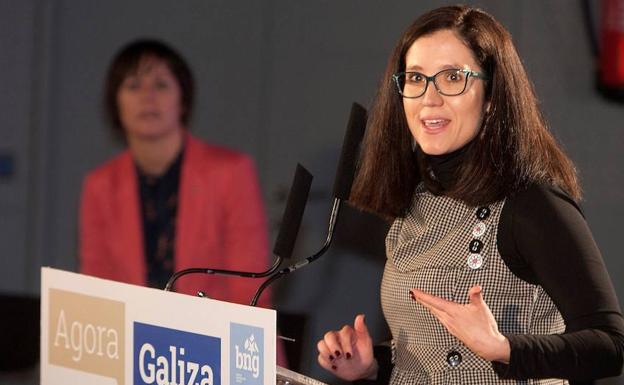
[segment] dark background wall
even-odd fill
[[[313,253],[324,240],[333,176],[350,105],[354,100],[369,107],[391,49],[403,29],[421,12],[450,2],[438,1],[309,1],[271,0],[236,2],[222,0],[150,1],[0,0],[0,153],[13,159],[13,173],[0,179],[0,293],[8,295],[38,295],[40,266],[76,270],[76,220],[81,181],[86,172],[121,150],[112,139],[101,116],[101,96],[104,73],[112,54],[123,44],[136,37],[160,37],[179,49],[195,70],[199,91],[192,131],[201,138],[247,152],[256,160],[271,226],[273,241],[296,162],[301,162],[316,175],[297,249],[299,257]],[[578,166],[585,191],[584,209],[620,297],[624,298],[623,268],[620,223],[624,213],[624,170],[619,155],[624,146],[623,106],[605,101],[594,90],[594,62],[579,0],[527,1],[468,1],[484,8],[505,24],[512,34],[537,91],[551,127]],[[316,363],[315,342],[327,330],[352,321],[356,312],[365,312],[377,338],[383,338],[385,329],[379,308],[378,288],[383,261],[383,224],[349,209],[339,225],[337,244],[321,261],[281,282],[276,291],[276,307],[282,312],[305,316],[301,372],[329,380]],[[2,383],[26,383],[37,380],[11,377]],[[621,380],[605,380],[602,384],[624,384]]]

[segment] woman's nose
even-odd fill
[[[156,87],[148,84],[147,84],[140,86],[140,92],[141,96],[145,98],[149,98],[153,97],[156,93]]]
[[[441,94],[438,91],[433,81],[430,81],[425,92],[422,97],[422,101],[423,105],[435,106],[440,105],[444,102]]]

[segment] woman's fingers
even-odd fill
[[[342,350],[339,342],[338,341],[337,332],[333,331],[332,331],[325,333],[323,340],[325,343],[331,355],[335,358],[340,357],[342,353],[341,350]]]
[[[326,333],[323,338],[317,344],[317,348],[319,352],[317,359],[321,366],[344,380],[351,381],[374,376],[377,371],[376,361],[374,360],[372,342],[367,328],[365,324],[363,315],[358,315],[355,320],[353,326],[346,325],[338,331],[331,331]]]
[[[496,360],[508,363],[510,352],[509,341],[499,332],[497,322],[483,298],[483,291],[480,285],[475,285],[468,290],[468,297],[469,303],[465,304],[456,303],[413,289],[414,299],[427,308],[449,332],[460,340],[476,354],[487,360]]]
[[[326,354],[322,354],[320,352],[317,358],[319,365],[325,369],[331,371],[335,371],[337,368],[333,361],[332,361],[328,359]]]
[[[334,361],[335,359],[334,353],[330,351],[330,350],[327,346],[324,340],[319,340],[317,344],[317,347],[319,354],[323,356],[330,362]]]
[[[410,292],[413,298],[424,306],[431,310],[432,309],[442,312],[449,313],[457,304],[446,300],[442,298],[434,296],[417,289],[412,289]]]
[[[354,330],[351,326],[345,325],[339,332],[339,337],[342,349],[343,354],[346,359],[351,359],[353,352],[353,347],[357,341]]]
[[[469,293],[468,294],[470,303],[478,306],[482,306],[486,304],[485,303],[483,299],[482,290],[481,286],[477,285],[475,285],[469,289]]]
[[[352,354],[352,347],[351,345],[353,337],[353,327],[346,325],[339,331],[331,331],[326,333],[323,339],[331,355],[333,355],[335,359],[342,358],[345,353],[348,352],[350,357]]]
[[[365,323],[365,316],[364,314],[360,314],[356,316],[354,323],[354,329],[358,338],[365,337],[370,337],[370,335],[367,327]]]

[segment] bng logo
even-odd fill
[[[264,332],[262,328],[234,323],[230,323],[230,379],[232,384],[259,385],[263,385],[264,346]]]
[[[221,362],[221,340],[216,337],[208,336],[157,326],[134,322],[134,385],[218,385],[222,382],[220,377]]]

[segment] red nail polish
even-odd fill
[[[334,360],[334,356],[332,355],[329,356],[330,361],[333,361]]]
[[[416,298],[413,292],[411,291],[409,291],[410,297],[413,299],[411,300],[416,300]]]
[[[338,357],[342,356],[340,355],[342,354],[338,351],[335,351],[335,355]]]
[[[351,355],[348,351],[346,354],[346,358],[349,359],[351,358]]]
[[[334,365],[332,365],[332,369],[335,370],[337,370],[337,367]]]

